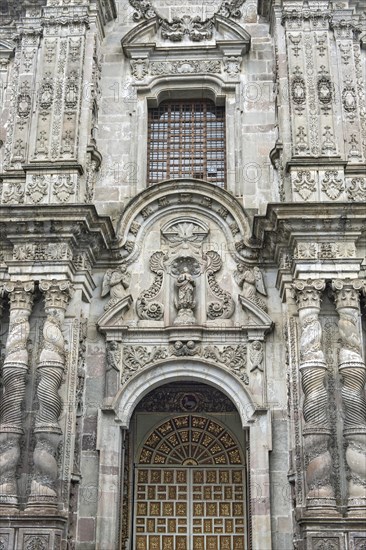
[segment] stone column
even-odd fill
[[[46,318],[43,329],[43,340],[39,362],[37,368],[39,380],[37,388],[37,394],[39,409],[36,416],[34,432],[36,437],[36,444],[33,455],[34,465],[34,476],[31,486],[31,492],[28,502],[28,506],[44,506],[53,507],[57,506],[59,496],[58,481],[58,469],[57,460],[62,434],[58,421],[62,406],[61,399],[58,393],[64,372],[65,358],[64,339],[62,329],[66,309],[70,296],[71,284],[67,281],[53,281],[41,281],[40,288],[44,293]]]
[[[331,285],[335,293],[336,308],[339,315],[338,325],[340,338],[339,367],[342,382],[341,393],[343,406],[344,424],[344,436],[346,444],[346,460],[348,471],[348,508],[350,513],[357,514],[365,514],[366,508],[366,401],[365,394],[366,368],[362,356],[362,349],[361,330],[359,320],[360,310],[359,312],[360,293],[364,285],[364,281],[348,279],[344,280],[334,280]]]
[[[22,423],[26,381],[26,376],[28,372],[28,359],[27,342],[29,335],[29,317],[32,311],[34,283],[30,282],[9,282],[5,283],[5,289],[9,294],[10,308],[9,331],[6,346],[4,363],[2,372],[3,380],[3,393],[0,404],[0,506],[8,508],[18,505],[16,474],[16,470],[20,457],[20,439],[23,434]]]
[[[308,511],[320,515],[328,515],[335,507],[334,490],[332,484],[332,461],[329,449],[331,432],[329,423],[328,396],[324,383],[327,369],[322,348],[322,331],[319,317],[321,294],[325,287],[325,280],[309,280],[305,281],[297,280],[293,285],[296,295],[296,300],[298,305],[300,326],[300,367],[302,387],[304,396],[303,407],[303,413],[304,425],[303,430],[305,466],[306,470],[306,487],[307,507]]]

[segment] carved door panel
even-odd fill
[[[244,550],[246,546],[246,537],[245,474],[243,458],[238,444],[224,426],[213,420],[200,415],[185,415],[175,417],[161,424],[148,436],[140,453],[135,473],[134,538],[133,547],[138,550]]]
[[[136,475],[135,530],[135,549],[140,550],[245,550],[245,519],[244,470],[235,468],[197,468],[187,467],[178,469],[174,468],[137,468]]]

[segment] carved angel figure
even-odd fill
[[[103,280],[101,297],[105,297],[109,292],[111,297],[105,309],[108,309],[113,306],[126,296],[126,289],[130,286],[131,274],[127,272],[127,267],[124,265],[122,265],[115,270],[110,269],[106,272]]]
[[[257,369],[262,372],[263,372],[263,362],[264,356],[262,343],[257,340],[252,343],[250,351],[250,358],[251,366],[250,370],[251,372]]]
[[[105,393],[107,397],[115,395],[118,389],[119,376],[120,354],[119,346],[117,342],[112,341],[107,343],[106,350],[106,386]]]
[[[244,297],[254,303],[263,310],[267,312],[267,306],[265,302],[258,294],[259,293],[267,297],[267,293],[264,284],[263,276],[260,270],[257,266],[250,268],[240,263],[237,270],[234,274],[234,277],[238,285],[242,288]]]

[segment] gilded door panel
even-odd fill
[[[135,532],[136,550],[244,550],[246,546],[245,500],[244,483],[245,478],[242,457],[238,446],[231,435],[218,423],[207,418],[193,415],[184,415],[165,422],[149,435],[140,454],[140,463],[136,471],[135,502]]]

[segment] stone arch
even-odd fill
[[[221,391],[233,402],[241,419],[242,427],[247,427],[253,420],[256,408],[249,391],[241,381],[228,370],[213,363],[190,359],[176,361],[162,362],[143,370],[132,377],[116,395],[113,406],[117,416],[117,420],[121,427],[128,429],[133,412],[141,399],[149,392],[158,386],[172,382],[185,381],[198,382],[213,386]]]
[[[210,219],[220,227],[223,232],[233,254],[250,256],[256,257],[256,252],[251,241],[251,233],[249,219],[243,207],[229,192],[210,183],[201,180],[187,179],[178,179],[176,180],[167,180],[147,188],[138,193],[126,206],[117,225],[117,234],[119,241],[119,246],[128,249],[125,258],[129,264],[137,258],[140,248],[139,244],[143,239],[149,227],[158,219],[168,215],[172,210],[176,213],[190,211]],[[206,208],[209,201],[210,207]]]

